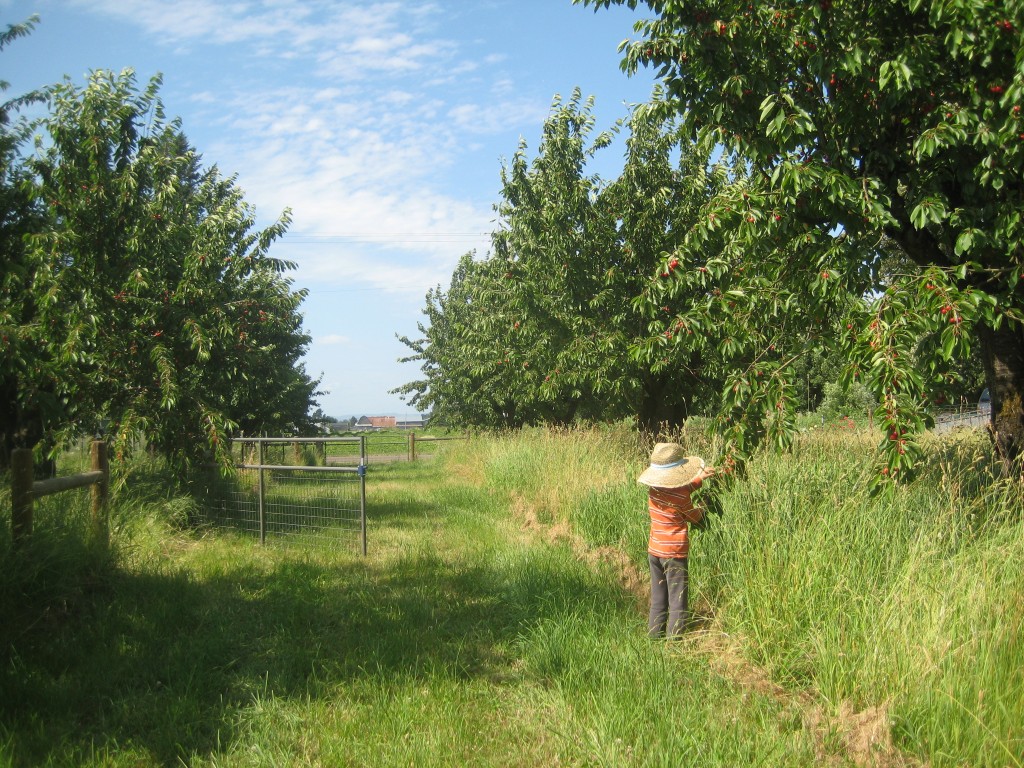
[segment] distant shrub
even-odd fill
[[[842,419],[846,421],[851,419],[858,423],[866,421],[869,413],[875,408],[876,402],[872,393],[863,385],[859,382],[854,382],[844,389],[841,385],[835,382],[824,385],[824,395],[822,403],[818,410],[818,414],[827,424]]]

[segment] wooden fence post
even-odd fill
[[[106,547],[109,543],[108,509],[109,481],[109,466],[106,442],[101,440],[94,440],[91,445],[91,470],[102,472],[102,478],[91,486],[91,505],[93,532],[97,542]]]
[[[415,432],[410,431],[409,436],[409,461],[413,463],[416,459],[415,436]]]
[[[11,456],[12,542],[16,545],[31,534],[33,521],[33,453],[31,449],[13,449]]]

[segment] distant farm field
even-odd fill
[[[372,466],[368,478],[369,556],[325,546],[260,546],[251,539],[193,527],[190,498],[172,491],[158,467],[139,467],[119,495],[109,554],[84,545],[85,503],[40,504],[36,534],[28,546],[11,553],[8,498],[4,497],[0,598],[0,765],[512,765],[857,765],[1010,766],[1024,763],[1024,522],[1019,488],[995,479],[986,444],[973,432],[931,441],[924,475],[909,486],[869,497],[875,435],[865,432],[807,431],[790,454],[758,456],[744,478],[705,493],[710,521],[693,536],[691,597],[698,614],[695,629],[678,644],[646,639],[645,499],[634,481],[650,447],[623,427],[565,430],[535,430],[440,444],[433,460]],[[715,459],[716,442],[693,432],[679,437],[696,452]]]

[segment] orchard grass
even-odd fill
[[[1024,764],[1024,503],[1021,486],[1001,479],[983,431],[960,431],[945,437],[925,437],[926,459],[918,480],[871,497],[878,431],[839,422],[804,430],[789,453],[756,455],[744,476],[734,482],[711,481],[701,495],[710,515],[692,537],[691,600],[712,629],[740,642],[746,658],[790,691],[809,692],[832,713],[885,708],[896,748],[933,766],[1000,766]],[[617,436],[607,430],[492,440],[490,450],[466,451],[463,461],[482,460],[493,485],[527,497],[524,503],[568,524],[593,547],[617,547],[642,572],[646,567],[645,491],[633,481],[649,456],[627,430]],[[713,461],[719,445],[700,430],[668,436]]]
[[[814,747],[785,706],[710,672],[706,660],[682,658],[676,646],[648,641],[635,597],[624,592],[611,572],[591,568],[570,548],[522,529],[502,494],[467,480],[456,464],[444,460],[373,467],[369,476],[370,556],[323,548],[259,545],[250,538],[191,527],[193,503],[170,489],[170,479],[156,466],[137,469],[123,488],[112,521],[112,549],[93,552],[83,542],[84,512],[68,515],[73,499],[42,501],[31,546],[13,553],[4,532],[0,691],[0,764],[13,765],[594,765],[737,765],[759,760],[813,766]]]
[[[976,432],[928,441],[921,479],[871,498],[867,492],[878,435],[866,428],[805,431],[789,454],[757,456],[737,482],[710,483],[703,500],[712,513],[693,539],[691,602],[702,616],[701,628],[682,644],[647,640],[642,597],[622,588],[615,567],[599,567],[581,550],[614,547],[641,573],[646,569],[646,497],[634,478],[646,464],[652,441],[621,424],[588,429],[526,430],[441,444],[434,461],[373,466],[368,477],[369,557],[330,547],[259,546],[252,538],[195,528],[193,505],[155,465],[139,467],[122,490],[113,517],[110,551],[88,545],[86,496],[50,497],[39,504],[37,534],[19,553],[9,547],[9,517],[2,517],[0,611],[0,765],[652,765],[816,765],[853,759],[837,734],[815,732],[806,701],[831,714],[879,707],[886,711],[900,759],[944,765],[1014,766],[1022,763],[1024,595],[1024,527],[1020,489],[996,479],[987,444]],[[775,687],[753,685],[723,669],[708,639],[726,637]],[[669,436],[713,461],[720,443],[694,429]]]

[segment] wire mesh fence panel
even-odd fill
[[[195,493],[200,511],[201,521],[206,524],[251,533],[258,536],[260,530],[259,521],[259,500],[258,489],[244,470],[237,470],[233,476],[220,476],[217,471],[210,469],[201,479]]]
[[[365,465],[345,467],[334,466],[327,460],[331,446],[327,440],[247,439],[232,447],[237,466],[229,476],[222,476],[212,471],[202,479],[199,504],[204,522],[215,527],[231,529],[259,537],[262,542],[267,540],[335,544],[366,550],[365,505]]]
[[[328,532],[335,536],[348,535],[358,540],[362,529],[360,478],[357,474],[328,473],[296,470],[296,471],[267,471],[265,478],[264,508],[267,533],[300,536],[321,535]]]

